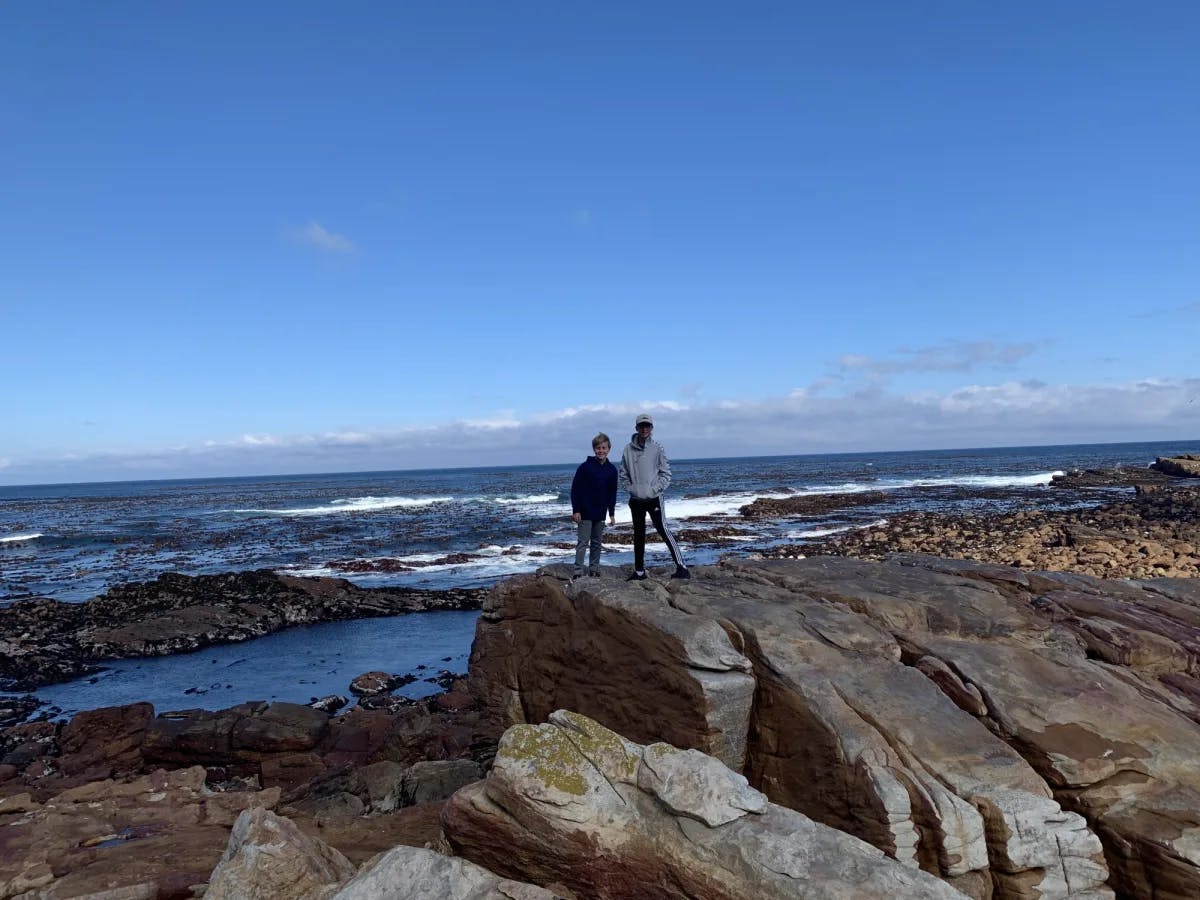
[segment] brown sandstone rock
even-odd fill
[[[73,786],[37,804],[27,796],[0,801],[0,897],[12,897],[22,883],[31,891],[37,881],[38,897],[78,897],[99,891],[139,891],[152,882],[162,896],[179,896],[170,886],[182,874],[185,884],[203,883],[226,843],[230,824],[242,810],[252,806],[273,806],[279,800],[279,789],[213,794],[204,787],[205,769],[195,767],[169,772],[159,770],[130,781],[104,780]]]
[[[153,762],[183,764],[199,762],[205,765],[221,766],[237,763],[259,763],[269,755],[301,753],[316,748],[331,726],[327,713],[303,705],[287,703],[257,703],[251,702],[220,711],[190,710],[163,714],[148,724],[143,751],[146,759]]]
[[[59,765],[65,775],[92,774],[96,777],[106,778],[139,770],[142,764],[141,746],[144,740],[146,729],[154,714],[153,706],[147,702],[127,706],[106,708],[78,713],[64,728],[59,736],[60,754]]]
[[[932,872],[974,897],[1105,897],[1106,863],[1124,896],[1181,898],[1200,894],[1200,857],[1190,843],[1200,831],[1200,769],[1200,585],[1194,579],[1131,583],[919,556],[884,564],[825,557],[787,562],[728,561],[720,570],[698,568],[692,581],[663,585],[564,583],[547,576],[508,582],[485,605],[472,662],[473,687],[494,714],[522,723],[541,720],[559,698],[608,726],[686,747],[717,751],[772,799],[869,841],[898,859]],[[682,634],[709,634],[704,660],[739,655],[750,662],[754,696],[743,752],[734,735],[716,742],[695,716],[718,717],[721,697],[690,692],[691,706],[656,695],[655,684],[685,686],[702,664],[687,651],[654,652]],[[569,671],[585,658],[589,691]],[[719,625],[725,646],[700,626]]]
[[[745,757],[745,740],[755,684],[748,660],[732,646],[720,623],[674,609],[664,601],[663,589],[648,581],[628,587],[601,578],[576,583],[569,599],[559,581],[527,575],[502,583],[487,599],[471,654],[472,688],[482,705],[507,722],[539,722],[556,708],[584,709],[601,720],[619,721],[630,738],[650,742],[663,736],[662,722],[671,722],[673,743],[706,751],[739,768]]]

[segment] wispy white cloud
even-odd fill
[[[11,465],[11,461],[6,458],[0,458],[0,470],[8,469]]]
[[[675,458],[795,453],[1186,439],[1200,437],[1200,378],[1101,384],[1049,384],[1031,380],[967,385],[948,391],[898,392],[876,382],[851,390],[801,388],[782,396],[691,405],[671,401],[595,404],[524,414],[505,409],[485,418],[376,430],[359,428],[288,435],[253,433],[170,450],[93,453],[39,460],[7,460],[4,482],[59,481],[119,478],[257,474],[565,462],[587,454],[591,435],[604,430],[621,446],[638,412],[649,411],[656,417],[656,435]]]
[[[290,231],[290,235],[296,242],[307,245],[328,253],[342,255],[352,255],[358,252],[358,248],[352,240],[345,236],[328,230],[315,221],[311,221],[308,225],[300,228],[295,228]]]
[[[920,348],[900,348],[892,358],[879,358],[856,354],[845,354],[837,360],[841,370],[857,371],[876,376],[904,373],[935,372],[965,372],[985,367],[1000,368],[1011,366],[1035,352],[1037,344],[1029,342],[1021,343],[1005,343],[989,341],[949,341],[939,345]]]

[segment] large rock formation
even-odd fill
[[[893,861],[865,843],[769,801],[742,777],[708,756],[658,743],[643,748],[579,715],[558,710],[548,724],[516,726],[505,732],[489,779],[461,789],[444,808],[443,821],[448,840],[457,852],[497,873],[570,890],[574,896],[606,900],[637,897],[700,900],[760,900],[764,898],[819,898],[823,900],[862,900],[909,897],[951,900],[961,895],[931,876]]]
[[[696,569],[691,581],[625,583],[614,576],[567,583],[556,568],[503,584],[486,601],[472,657],[472,686],[502,722],[543,722],[555,708],[572,708],[639,742],[659,741],[716,754],[774,801],[871,843],[908,867],[925,869],[972,897],[1106,897],[1185,898],[1200,895],[1200,583],[1189,579],[1131,583],[927,558],[878,563],[837,557],[790,561],[731,561],[719,568]]]

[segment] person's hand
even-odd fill
[[[578,523],[581,521],[581,513],[577,512],[572,514],[572,518],[573,522]]]
[[[609,525],[614,527],[616,523],[615,519],[615,515],[610,515],[609,520]]]

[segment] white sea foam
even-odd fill
[[[9,543],[24,542],[34,540],[43,536],[43,533],[21,533],[0,537],[0,543]]]
[[[286,574],[304,576],[349,577],[359,582],[379,579],[396,580],[420,579],[425,576],[452,574],[482,579],[532,571],[540,566],[573,560],[573,552],[546,545],[534,545],[503,546],[490,545],[463,552],[455,552],[455,556],[466,556],[466,560],[438,562],[449,557],[448,553],[424,553],[385,558],[388,563],[411,566],[411,571],[362,572],[351,569],[345,570],[333,565],[285,569]],[[356,564],[372,560],[355,560]]]
[[[558,493],[547,493],[545,494],[535,494],[513,497],[498,497],[494,498],[494,502],[500,505],[509,505],[550,503],[558,499]]]
[[[484,502],[502,507],[506,514],[518,515],[530,518],[548,519],[553,518],[569,518],[571,514],[570,501],[560,501],[557,492],[525,495],[481,498]]]
[[[840,527],[820,528],[805,530],[792,530],[785,533],[784,537],[791,540],[799,540],[826,536],[853,530],[853,526],[842,526]]]
[[[851,525],[803,530],[794,530],[786,532],[784,537],[793,540],[800,540],[821,537],[856,530],[886,525],[888,520],[884,518],[860,525]]]
[[[873,482],[848,482],[840,484],[818,485],[803,485],[796,488],[796,494],[810,495],[853,494],[905,486],[900,483],[892,483],[883,481]]]
[[[674,498],[668,495],[665,502],[668,518],[685,519],[707,516],[720,516],[736,514],[742,506],[748,505],[758,498],[780,498],[791,496],[785,492],[738,492],[700,497],[682,498]]]
[[[904,479],[896,478],[885,478],[868,482],[849,482],[838,484],[798,486],[796,492],[804,495],[821,494],[842,494],[897,490],[916,487],[972,487],[981,488],[1032,487],[1049,485],[1054,476],[1065,474],[1060,470],[1024,475],[969,475]]]
[[[890,489],[910,487],[926,487],[953,486],[990,488],[1001,487],[1028,487],[1049,485],[1054,476],[1065,474],[1060,470],[1028,475],[988,475],[909,479],[893,481],[885,480],[878,483],[880,489]]]
[[[990,475],[905,479],[882,479],[878,481],[796,486],[794,491],[749,491],[725,493],[699,497],[676,497],[668,494],[664,502],[669,520],[683,520],[704,517],[736,516],[743,506],[749,505],[757,499],[781,499],[800,496],[853,494],[875,491],[892,491],[922,487],[948,487],[959,486],[967,488],[1035,487],[1049,484],[1054,476],[1063,472],[1054,471],[1027,475]],[[544,516],[570,514],[567,504],[549,504],[531,514]],[[622,500],[616,506],[616,520],[618,524],[630,524],[631,518],[627,503]]]
[[[323,506],[292,509],[244,509],[232,510],[236,513],[295,517],[318,516],[368,512],[402,508],[420,508],[439,503],[451,502],[454,497],[378,497],[368,496],[336,500]]]

